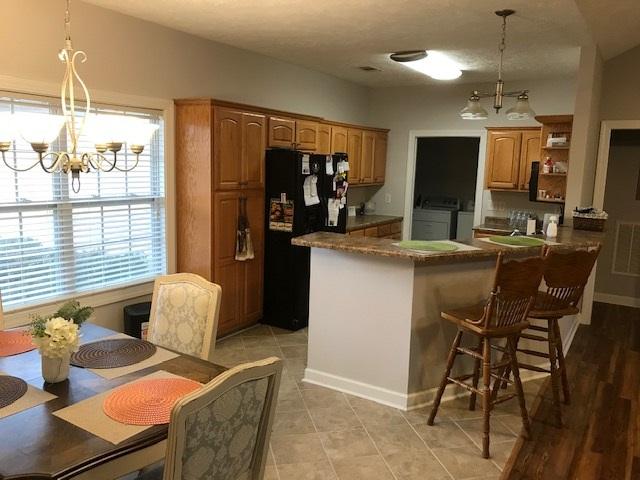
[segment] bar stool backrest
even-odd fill
[[[567,251],[546,247],[544,255],[544,272],[543,277],[545,281],[547,295],[540,296],[536,304],[536,310],[559,310],[576,307],[580,299],[600,251],[601,245],[587,249],[579,249]]]
[[[491,295],[485,311],[485,328],[508,327],[527,321],[527,315],[534,301],[542,278],[543,268],[543,260],[541,256],[527,258],[523,260],[512,260],[505,263],[502,252],[499,253],[497,263],[494,284]]]

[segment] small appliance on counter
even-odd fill
[[[308,325],[310,249],[291,246],[291,238],[318,231],[345,233],[347,216],[347,154],[321,155],[309,154],[292,150],[275,149],[266,151],[265,195],[266,193],[263,323],[295,331]]]

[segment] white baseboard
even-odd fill
[[[303,379],[305,383],[321,386],[369,400],[391,407],[406,411],[422,408],[432,404],[437,391],[437,387],[409,394],[397,392],[330,374],[307,368]],[[468,395],[468,391],[455,385],[449,385],[445,391],[442,400],[444,402]],[[523,370],[521,374],[522,383],[546,376],[546,373]]]
[[[599,302],[612,304],[633,307],[640,308],[640,298],[618,295],[604,293],[600,293],[596,292],[594,295],[594,300]]]

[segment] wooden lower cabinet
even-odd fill
[[[402,221],[395,222],[354,230],[348,232],[348,236],[376,237],[377,238],[401,239]]]
[[[247,190],[241,191],[217,192],[214,196],[214,239],[213,244],[214,256],[213,281],[222,286],[222,299],[218,329],[218,335],[224,335],[257,322],[262,316],[262,283],[264,240],[264,194],[262,190]],[[247,212],[255,254],[255,259],[244,261],[235,260],[237,221],[240,209],[240,201],[246,197]]]

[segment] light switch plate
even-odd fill
[[[391,202],[391,194],[387,193],[386,195],[385,193],[385,203],[390,204]]]

